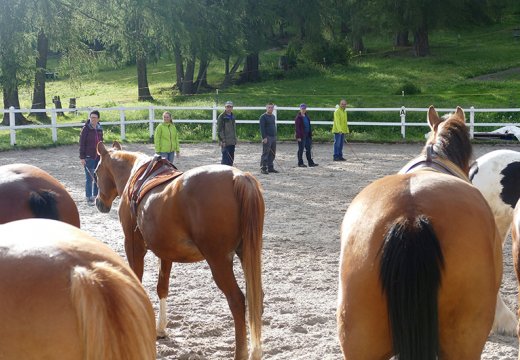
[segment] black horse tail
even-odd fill
[[[438,295],[444,263],[444,259],[439,242],[428,219],[422,216],[411,220],[402,218],[394,223],[389,230],[386,236],[382,247],[380,275],[383,292],[386,296],[394,353],[399,360],[434,360],[438,358],[439,350]]]
[[[54,191],[48,190],[43,190],[39,191],[31,191],[29,198],[29,206],[32,212],[36,218],[45,218],[50,219],[59,220],[59,212],[57,206],[57,195]]]

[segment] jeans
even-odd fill
[[[222,147],[222,157],[221,164],[226,165],[233,166],[234,161],[235,145],[229,145]]]
[[[97,179],[94,173],[100,159],[85,158],[85,167],[84,169],[86,178],[85,193],[87,199],[90,199],[92,197],[96,197],[98,193]]]
[[[298,161],[298,165],[302,165],[303,163],[303,150],[305,149],[306,154],[306,158],[308,162],[309,165],[315,164],[313,163],[311,151],[312,145],[312,139],[307,136],[303,138],[302,137],[301,141],[298,141],[298,150],[297,155]]]
[[[157,154],[161,156],[161,158],[166,159],[172,163],[173,163],[174,159],[174,152],[161,152]]]
[[[334,133],[334,147],[333,145],[334,152],[334,156],[333,154],[334,159],[338,159],[343,158],[343,145],[345,137],[345,133]]]
[[[276,137],[271,136],[267,136],[267,142],[262,144],[263,145],[263,149],[261,157],[261,167],[262,169],[266,169],[273,170],[274,168],[274,164],[273,164],[276,154]]]

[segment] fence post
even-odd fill
[[[153,137],[154,133],[154,123],[155,117],[154,108],[155,107],[151,106],[149,108],[149,136],[150,142]]]
[[[216,135],[217,129],[217,103],[214,103],[213,109],[212,112],[212,140],[215,141],[216,141],[217,137]]]
[[[15,115],[14,110],[16,109],[12,106],[10,107],[9,108],[9,120],[10,134],[11,146],[17,145],[16,144],[16,133],[15,128],[14,128],[16,124],[15,121]]]
[[[51,123],[52,139],[55,144],[57,141],[57,112],[55,109],[51,109]]]
[[[404,106],[402,106],[401,109],[400,113],[401,127],[401,133],[403,138],[405,138],[406,130],[406,110]]]
[[[274,107],[273,114],[275,118],[275,127],[277,127],[276,123],[278,118],[277,113],[277,106],[275,105]]]
[[[126,139],[126,135],[125,120],[125,115],[124,108],[120,108],[120,125],[121,139],[122,141]]]
[[[474,137],[474,129],[475,113],[475,109],[472,105],[470,108],[470,139],[473,139]]]

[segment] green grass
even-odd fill
[[[171,88],[175,81],[175,66],[169,58],[148,65],[148,76],[151,92],[155,99],[154,105],[175,106],[206,106],[231,100],[238,106],[260,106],[271,100],[279,106],[296,106],[303,101],[311,107],[333,107],[344,96],[351,107],[426,107],[432,104],[439,108],[453,109],[457,106],[481,108],[507,108],[520,106],[520,71],[495,80],[476,80],[475,77],[520,67],[520,41],[513,39],[512,29],[520,24],[520,15],[503,24],[455,32],[439,31],[430,35],[431,56],[420,58],[411,57],[411,49],[392,49],[391,39],[365,38],[367,52],[355,57],[348,66],[325,67],[301,63],[295,70],[284,72],[276,68],[277,59],[285,50],[270,50],[260,56],[263,81],[221,89],[197,95],[181,96]],[[145,106],[150,104],[136,101],[137,95],[136,71],[134,66],[111,69],[105,69],[80,77],[80,86],[73,86],[67,78],[47,82],[47,108],[52,107],[51,98],[56,95],[61,96],[63,106],[68,107],[68,98],[75,97],[78,107],[92,107]],[[399,127],[367,127],[354,126],[350,138],[355,141],[402,141]],[[19,147],[41,146],[51,143],[50,130],[17,130],[17,143]],[[211,126],[198,124],[178,124],[181,141],[208,141],[211,137]],[[350,112],[349,121],[398,121],[397,117],[382,113]],[[148,125],[132,125],[127,128],[127,141],[148,141]],[[223,63],[213,61],[208,71],[208,81],[215,90],[223,79]],[[520,114],[479,114],[477,122],[512,122]],[[257,125],[239,125],[239,138],[243,140],[259,140]],[[77,142],[79,129],[61,129],[58,136],[59,144]],[[407,127],[407,141],[424,141],[425,127]],[[173,117],[211,118],[210,111],[176,111]],[[330,128],[316,127],[316,140],[331,141]],[[238,119],[257,119],[261,111],[236,111]],[[22,107],[30,107],[31,88],[21,89]],[[292,140],[293,132],[291,126],[279,126],[280,138]],[[0,150],[10,148],[8,132],[0,131]],[[127,119],[148,118],[148,110],[127,112]],[[119,127],[105,128],[106,139],[119,139]],[[330,120],[333,113],[311,112],[312,120]],[[102,113],[102,121],[118,121],[119,113],[115,111]],[[85,114],[80,116],[68,115],[58,120],[61,122],[78,122],[84,120]],[[409,112],[406,121],[424,122],[424,114],[417,114]],[[278,119],[293,119],[295,112],[279,111]],[[161,111],[156,111],[156,118],[160,119]]]

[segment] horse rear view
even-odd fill
[[[387,176],[372,183],[359,193],[348,208],[342,226],[338,305],[338,323],[339,337],[345,359],[388,359],[396,354],[400,360],[459,359],[479,359],[493,322],[494,310],[502,273],[501,244],[489,206],[478,190],[470,185],[467,177],[472,151],[463,111],[458,107],[455,113],[445,119],[440,118],[431,106],[428,112],[428,122],[432,131],[421,156],[409,163],[399,174]]]
[[[6,223],[11,221],[29,218],[45,218],[63,221],[80,228],[80,221],[78,209],[75,203],[63,185],[56,179],[46,172],[32,165],[20,164],[11,164],[9,165],[0,166],[0,197],[2,201],[0,204],[0,224]]]
[[[147,295],[132,271],[117,254],[108,247],[77,228],[58,221],[43,219],[28,219],[11,222],[0,226],[0,358],[5,359],[49,359],[72,360],[125,359],[155,359],[155,334],[153,309]]]

